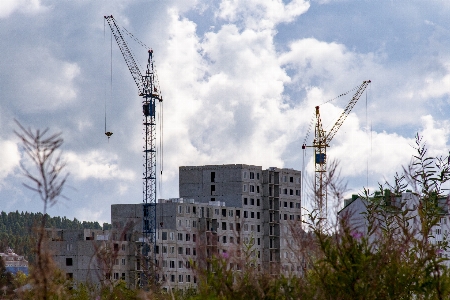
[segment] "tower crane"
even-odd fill
[[[138,88],[138,94],[142,99],[144,134],[145,143],[143,149],[144,166],[143,175],[143,222],[142,226],[143,242],[143,256],[150,261],[150,252],[154,253],[154,251],[150,251],[150,244],[155,248],[156,225],[156,129],[155,110],[156,102],[163,102],[156,76],[153,61],[153,50],[149,49],[148,54],[147,66],[145,73],[141,72],[113,16],[106,16],[104,17],[108,24],[123,56],[134,81]]]
[[[315,137],[312,146],[306,146],[306,144],[302,144],[302,149],[308,147],[314,147],[315,163],[314,196],[322,218],[326,217],[327,203],[327,187],[325,182],[326,170],[327,172],[326,163],[327,158],[326,155],[326,148],[330,147],[330,143],[337,132],[342,125],[354,106],[371,82],[371,80],[366,80],[361,85],[356,88],[356,92],[336,122],[331,129],[328,134],[323,129],[319,109],[319,105],[315,107],[316,124],[315,125]],[[325,213],[322,211],[325,206]]]

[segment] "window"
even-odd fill
[[[260,238],[257,238],[257,245],[260,245]]]
[[[254,205],[255,203],[254,199],[250,199],[250,205]]]
[[[293,189],[290,189],[289,194],[289,195],[293,195]]]
[[[193,242],[196,242],[196,234],[194,234],[192,235],[193,239]]]
[[[244,211],[244,218],[248,218],[248,212],[246,211]]]
[[[190,248],[185,248],[186,255],[190,255],[191,251],[190,253]]]
[[[229,237],[229,242],[232,243],[234,243],[234,237],[232,236]]]
[[[66,279],[70,280],[73,279],[73,273],[66,273]]]
[[[290,182],[293,183],[294,181],[294,177],[290,177]]]
[[[286,209],[287,207],[287,202],[284,202],[283,205]]]
[[[260,232],[260,225],[257,225],[257,232]]]
[[[170,232],[170,240],[174,240],[174,232]]]
[[[226,217],[227,213],[226,215],[226,209],[222,209],[222,217]]]
[[[287,214],[284,214],[284,220],[287,220]]]
[[[189,269],[190,269],[190,261],[186,261],[186,268]]]
[[[119,259],[115,259],[114,263],[115,265],[119,265]]]
[[[250,228],[250,229],[252,232],[255,231],[255,225],[251,225]]]
[[[287,195],[287,189],[285,189],[287,188],[283,189],[283,194]]]
[[[246,198],[244,198],[244,205],[248,205],[248,199]]]
[[[66,258],[66,266],[72,266],[73,264],[73,258]]]
[[[283,178],[283,182],[287,182],[287,176],[284,175]]]
[[[114,279],[117,280],[119,279],[119,273],[114,273]]]
[[[170,268],[175,268],[175,263],[172,259],[170,262]]]
[[[188,241],[190,241],[190,234],[187,233],[186,236],[185,240]]]
[[[162,251],[163,255],[165,253],[167,253],[167,246],[162,246]]]
[[[185,211],[186,213],[190,213],[190,206],[185,206]]]
[[[300,196],[300,190],[296,190],[296,196]]]
[[[124,265],[126,264],[126,259],[124,258],[121,259],[121,264]]]
[[[211,182],[215,182],[215,172],[211,172]]]
[[[254,172],[250,172],[250,179],[254,179],[255,175],[254,177]]]
[[[254,218],[254,213],[255,212],[251,211],[251,218]]]
[[[293,202],[290,202],[290,208],[293,208],[294,206]]]
[[[126,245],[124,244],[122,244],[122,251],[125,251],[126,249]]]
[[[247,192],[247,186],[245,183],[243,186],[243,191],[246,192]]]
[[[257,199],[257,206],[260,206],[260,199]]]
[[[226,222],[222,222],[222,230],[226,230]]]
[[[183,247],[178,247],[178,254],[181,255],[183,254]]]
[[[193,248],[192,251],[192,255],[196,256],[196,248]]]
[[[119,249],[119,247],[117,243],[114,243],[114,251],[118,251]]]
[[[167,260],[163,260],[163,267],[167,267]]]
[[[220,210],[219,209],[215,209],[214,211],[215,215],[219,215],[220,213],[219,214]]]
[[[177,237],[178,239],[178,241],[182,241],[183,239],[183,234],[182,233],[178,233]]]
[[[296,203],[296,205],[295,205],[297,209],[300,209],[300,203]]]
[[[186,282],[190,282],[190,275],[186,275]]]
[[[227,236],[222,236],[222,243],[227,243]]]
[[[178,261],[178,268],[181,269],[184,267],[183,261],[179,260],[181,261]]]
[[[228,212],[228,216],[231,217],[233,217],[233,210],[229,210]]]
[[[248,223],[244,224],[244,231],[248,231],[248,224],[246,224]]]
[[[182,207],[180,204],[178,207],[178,213],[181,214],[182,212]]]
[[[180,274],[179,277],[178,281],[181,283],[182,281],[183,283],[183,275]]]
[[[441,233],[441,229],[439,228],[438,227],[435,231],[437,235],[440,235]]]
[[[250,185],[250,192],[253,193],[255,192],[255,188],[254,185]]]
[[[163,231],[162,234],[162,240],[167,240],[167,232]]]
[[[171,248],[170,246],[170,253],[173,254],[175,253],[174,249],[176,248],[172,246]]]
[[[229,230],[233,230],[233,223],[229,223]]]
[[[215,195],[215,185],[211,185],[211,195]]]
[[[258,181],[260,178],[260,173],[258,173],[260,172],[256,173]]]
[[[257,219],[260,219],[260,212],[257,212]]]
[[[290,219],[289,217],[290,220],[294,220],[294,215],[290,215]]]
[[[192,227],[196,228],[197,226],[196,227],[197,223],[194,219],[192,222]]]
[[[170,278],[171,282],[175,282],[175,276],[173,273],[171,276],[170,274]]]

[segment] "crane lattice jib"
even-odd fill
[[[144,89],[144,85],[143,81],[142,74],[127,44],[124,39],[120,30],[113,17],[114,16],[104,16],[109,25],[111,29],[113,35],[125,60],[125,61],[138,88],[140,93],[145,93]]]
[[[361,84],[343,112],[330,131],[325,140],[326,144],[329,144],[349,114],[356,103],[364,92],[367,87],[371,82],[372,81],[369,80],[365,81]]]

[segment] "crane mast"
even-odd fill
[[[162,102],[163,100],[159,93],[160,90],[157,81],[153,61],[153,50],[148,50],[148,59],[145,74],[142,74],[115,20],[112,16],[104,16],[109,25],[130,72],[138,88],[140,97],[142,97],[142,103],[144,140],[143,153],[144,164],[143,175],[143,219],[142,230],[143,240],[142,254],[146,259],[147,263],[146,267],[153,265],[152,255],[156,251],[150,251],[150,244],[155,250],[156,232],[156,136],[156,125],[155,112],[156,102]]]
[[[322,123],[320,115],[319,106],[315,106],[316,113],[315,138],[312,146],[302,145],[302,150],[309,146],[314,148],[315,171],[314,182],[315,189],[314,190],[314,196],[322,218],[326,218],[327,212],[327,185],[325,180],[327,169],[327,163],[326,148],[329,147],[331,141],[361,96],[372,81],[368,80],[364,82],[358,87],[356,92],[328,134],[323,129]]]

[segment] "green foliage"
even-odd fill
[[[6,213],[3,210],[0,214],[0,252],[9,247],[13,248],[15,252],[26,257],[28,261],[33,262],[34,258],[33,251],[34,243],[32,239],[33,233],[33,229],[42,219],[42,213],[24,212],[19,213],[18,211]],[[47,215],[46,222],[48,228],[71,229],[100,229],[111,228],[110,224],[104,222],[102,227],[98,222],[80,221],[75,218],[71,220],[65,217],[51,217]]]

